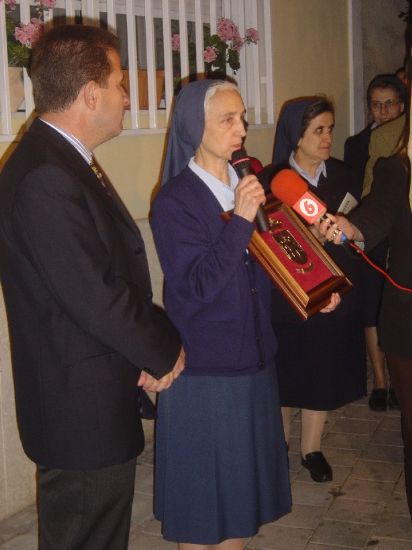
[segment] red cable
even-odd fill
[[[399,289],[408,292],[412,292],[412,288],[405,287],[397,283],[392,279],[388,273],[387,273],[373,262],[370,259],[359,246],[349,241],[349,245],[359,253],[363,258],[366,262],[379,272],[394,286]]]

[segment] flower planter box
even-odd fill
[[[148,77],[147,70],[143,69],[138,69],[138,76],[139,98],[139,110],[146,110],[149,108],[148,89]],[[159,108],[162,97],[164,90],[164,85],[165,81],[164,70],[156,70],[156,90],[157,106]],[[126,69],[123,70],[124,78],[124,86],[128,94],[130,89],[129,76],[129,71]]]

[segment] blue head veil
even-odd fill
[[[287,104],[282,111],[279,119],[277,128],[274,152],[272,161],[274,165],[288,165],[291,152],[295,149],[301,136],[303,117],[306,110],[315,100],[305,99],[295,100]]]
[[[219,81],[207,79],[192,82],[183,87],[177,97],[170,130],[169,135],[166,155],[161,182],[162,185],[174,176],[180,173],[187,165],[190,159],[194,155],[202,140],[204,129],[205,118],[204,109],[204,101],[206,93],[209,87]]]

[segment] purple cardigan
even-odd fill
[[[273,360],[278,345],[270,323],[270,282],[267,276],[245,250],[255,226],[243,218],[235,215],[228,223],[222,220],[220,204],[202,180],[187,167],[162,187],[153,204],[151,225],[159,257],[165,277],[165,306],[169,316],[179,331],[186,354],[186,375],[211,375],[234,376],[253,373],[264,367],[267,362]]]

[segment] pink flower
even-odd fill
[[[178,34],[174,34],[172,37],[172,51],[180,52],[180,35]]]
[[[56,0],[37,0],[38,4],[43,7],[48,9],[54,7],[56,3]]]
[[[32,18],[30,23],[21,25],[22,27],[16,26],[14,35],[17,40],[30,49],[40,36],[43,30],[43,23],[40,19]]]
[[[213,46],[209,46],[204,50],[203,54],[203,58],[206,63],[210,63],[217,59],[217,53],[215,48]]]
[[[16,0],[5,0],[5,4],[8,8],[9,11],[12,11],[16,9]]]
[[[217,25],[217,33],[220,38],[224,41],[231,41],[238,32],[238,28],[232,20],[225,18],[220,18]]]
[[[237,30],[233,38],[233,48],[238,52],[240,52],[244,42],[240,35],[238,31]]]
[[[245,41],[248,43],[252,43],[257,44],[257,43],[259,39],[259,35],[258,31],[254,28],[247,28],[245,32]]]

